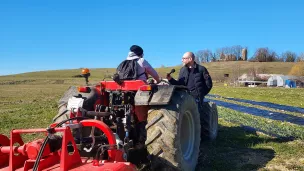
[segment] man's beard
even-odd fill
[[[187,63],[183,63],[183,66],[188,67],[189,67],[190,63],[191,62]]]

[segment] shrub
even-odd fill
[[[297,62],[291,69],[289,73],[289,75],[300,76],[304,76],[304,62]]]

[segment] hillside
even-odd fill
[[[292,62],[257,62],[237,61],[231,61],[227,62],[216,62],[205,64],[204,65],[209,71],[214,80],[218,80],[223,78],[224,74],[229,74],[230,78],[236,77],[236,78],[244,73],[248,73],[254,69],[257,73],[274,74],[288,74],[292,67],[292,66],[296,64]]]
[[[230,61],[226,62],[218,62],[204,63],[203,65],[209,70],[210,74],[214,80],[219,80],[224,78],[224,74],[228,74],[232,77],[236,77],[243,74],[248,72],[254,69],[259,73],[280,74],[288,74],[292,67],[296,63],[288,62],[258,62],[236,61]],[[76,75],[79,75],[81,71],[80,67],[79,69],[61,70],[56,70],[36,72],[32,72],[20,74],[5,76],[0,76],[0,80],[17,80],[26,78],[27,79],[33,78],[34,79],[64,79],[71,78]],[[115,68],[90,68],[91,74],[90,79],[94,80],[108,78],[115,72]],[[163,78],[172,68],[176,68],[176,73],[173,74],[174,78],[178,76],[179,69],[181,68],[181,64],[180,66],[159,68],[156,69],[160,74]]]
[[[303,111],[304,92],[302,89],[268,88],[262,87],[256,88],[234,87],[230,86],[224,87],[222,83],[214,86],[210,93],[207,97],[218,105],[217,109],[219,118],[219,128],[217,140],[211,143],[207,143],[201,146],[201,152],[196,170],[216,170],[220,171],[235,170],[304,170],[303,164],[304,158],[304,150],[303,146],[304,132],[303,125],[299,125],[303,120]],[[7,76],[0,76],[0,114],[1,118],[0,127],[0,133],[9,136],[11,129],[40,128],[46,128],[49,124],[53,122],[53,118],[58,112],[58,101],[70,86],[84,85],[84,78],[72,77],[80,74],[81,69],[33,72]],[[294,63],[261,63],[239,62],[217,62],[213,63],[204,64],[209,70],[213,78],[222,77],[224,73],[233,74],[236,70],[240,72],[248,72],[253,66],[259,70],[266,68],[268,73],[278,73],[287,74]],[[114,68],[94,69],[90,68],[91,72],[90,83],[96,83],[101,80],[106,76],[112,75],[115,70]],[[22,136],[26,142],[38,138],[40,134],[26,134]],[[158,72],[163,76],[173,67],[157,68]],[[179,71],[180,65],[173,68]],[[296,107],[300,112],[292,111]],[[173,73],[176,78],[178,73]],[[281,107],[285,107],[283,111]]]

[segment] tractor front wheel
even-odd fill
[[[148,113],[147,136],[146,144],[148,151],[152,157],[152,168],[156,170],[168,169],[177,170],[195,170],[199,154],[200,138],[201,131],[200,122],[200,118],[197,105],[193,97],[184,91],[176,89],[169,104],[165,106],[154,106]]]

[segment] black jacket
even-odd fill
[[[200,64],[195,63],[194,67],[195,81],[195,88],[197,92],[196,92],[202,100],[203,98],[204,100],[205,95],[207,95],[210,91],[213,86],[212,80],[207,69],[203,66],[199,65]],[[182,85],[187,86],[189,73],[188,68],[189,67],[183,66],[180,71],[178,80],[172,79],[168,81],[173,85]]]

